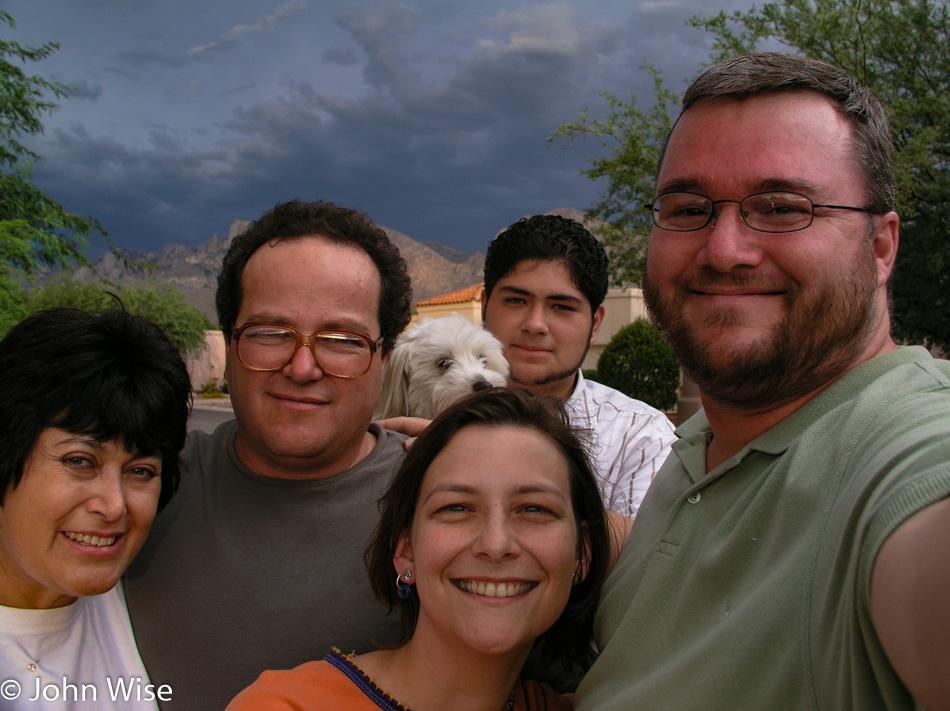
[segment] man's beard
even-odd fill
[[[674,282],[675,293],[672,300],[655,286],[646,274],[643,283],[645,300],[651,319],[668,340],[684,370],[697,384],[703,393],[718,403],[744,410],[763,410],[790,402],[826,385],[849,369],[864,349],[873,324],[877,272],[873,254],[864,250],[854,266],[855,273],[841,274],[837,283],[823,285],[812,295],[803,295],[798,284],[790,280],[781,286],[785,294],[785,317],[773,325],[769,334],[741,348],[730,349],[726,333],[744,317],[740,310],[724,309],[701,324],[707,335],[701,338],[684,315],[688,286],[681,281]],[[705,267],[690,284],[746,285],[754,282],[754,273],[738,271],[725,275]]]

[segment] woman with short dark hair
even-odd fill
[[[178,454],[185,440],[191,393],[188,371],[177,349],[155,324],[118,310],[95,316],[73,309],[50,309],[23,320],[0,343],[0,511],[0,668],[4,677],[3,709],[31,709],[157,708],[135,645],[119,579],[141,547],[156,513],[172,497],[180,478]],[[120,703],[111,703],[117,690]]]

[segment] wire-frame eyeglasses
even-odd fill
[[[740,200],[713,200],[704,195],[687,192],[671,192],[659,196],[643,207],[651,211],[653,222],[659,228],[670,231],[683,232],[701,230],[711,223],[717,215],[715,206],[722,203],[734,203],[739,205],[739,215],[743,222],[753,230],[769,233],[787,233],[805,229],[813,223],[816,208],[821,208],[856,211],[871,214],[878,214],[872,209],[859,207],[827,204],[815,204],[807,196],[791,192],[766,192],[750,195]]]

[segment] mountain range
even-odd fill
[[[129,250],[128,255],[134,259],[149,261],[156,267],[152,277],[173,283],[184,293],[189,301],[216,323],[214,297],[217,276],[224,256],[234,237],[246,229],[250,222],[242,220],[233,220],[226,239],[212,235],[208,242],[194,249],[178,244],[168,244],[159,254]],[[413,288],[413,300],[418,301],[479,283],[483,280],[484,253],[462,251],[435,241],[416,241],[404,234],[386,227],[382,228],[401,252],[408,265]],[[99,275],[117,282],[128,280],[127,272],[111,253],[106,253],[96,264]],[[582,213],[577,209],[561,208],[547,212],[586,222]],[[82,269],[75,275],[79,278],[90,278],[92,273]]]

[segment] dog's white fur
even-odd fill
[[[493,386],[506,386],[509,369],[501,344],[480,325],[474,324],[461,315],[454,313],[447,317],[435,319],[426,316],[401,335],[391,353],[386,365],[382,392],[374,417],[378,419],[399,416],[413,416],[431,419],[465,395]]]

